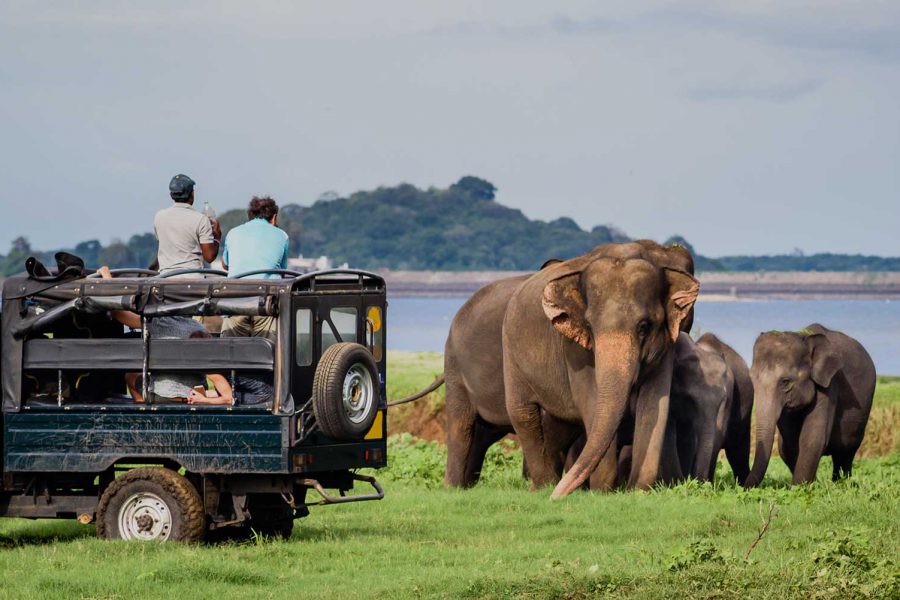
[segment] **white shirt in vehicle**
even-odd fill
[[[202,250],[200,244],[209,244],[214,242],[212,227],[208,217],[194,209],[191,204],[176,202],[173,205],[156,213],[154,220],[154,230],[159,243],[158,253],[159,269],[160,274],[179,269],[195,269],[203,268]]]

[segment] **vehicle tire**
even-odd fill
[[[195,542],[201,540],[206,528],[206,520],[202,501],[196,489],[186,478],[167,468],[136,468],[126,472],[114,480],[102,494],[97,511],[97,532],[100,537],[110,539]]]
[[[352,441],[362,439],[371,428],[378,411],[379,397],[378,374],[374,358],[367,348],[357,343],[338,343],[329,347],[323,354],[316,369],[313,383],[312,406],[317,423],[324,434],[338,441]]]
[[[279,494],[254,494],[249,497],[249,511],[251,516],[249,528],[253,533],[269,538],[290,539],[294,525],[294,511]]]

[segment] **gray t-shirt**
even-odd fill
[[[150,391],[163,398],[188,398],[194,386],[206,386],[206,377],[203,373],[181,372],[161,372],[153,373],[150,379]],[[199,322],[185,316],[164,316],[149,320],[149,331],[152,345],[152,339],[188,339],[194,332],[206,331],[204,326]]]
[[[200,244],[208,244],[214,241],[211,223],[207,216],[195,210],[187,203],[175,202],[172,206],[156,213],[154,220],[154,231],[159,242],[158,257],[160,273],[181,269],[203,268],[202,252]]]

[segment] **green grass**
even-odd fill
[[[292,540],[215,546],[146,545],[95,540],[92,528],[66,522],[8,520],[0,522],[0,568],[5,575],[0,597],[67,598],[273,598],[470,597],[580,598],[596,594],[617,597],[872,597],[897,597],[900,587],[896,565],[885,561],[900,554],[896,501],[900,489],[896,458],[862,461],[853,480],[836,484],[823,479],[813,486],[788,488],[786,471],[779,465],[763,490],[743,491],[721,479],[714,485],[691,482],[671,489],[601,495],[580,492],[561,502],[548,501],[549,490],[529,493],[517,473],[517,460],[493,471],[476,487],[468,491],[445,490],[432,484],[440,473],[404,481],[400,464],[384,475],[387,497],[381,502],[318,508],[298,526]],[[396,441],[403,462],[432,462],[439,446]],[[776,507],[772,524],[748,559],[744,558],[772,504]]]
[[[830,460],[824,459],[818,483],[791,488],[787,469],[774,459],[762,489],[745,491],[733,485],[723,462],[714,484],[685,483],[674,488],[600,495],[581,491],[560,502],[549,502],[549,489],[531,493],[520,476],[520,455],[509,444],[496,446],[489,454],[483,480],[471,491],[442,489],[444,450],[439,444],[421,442],[407,435],[390,439],[389,468],[377,472],[388,494],[383,501],[312,509],[312,515],[298,522],[293,538],[285,542],[255,541],[214,546],[147,545],[96,540],[92,527],[59,521],[0,520],[0,598],[371,598],[584,598],[588,597],[691,598],[851,598],[900,596],[900,522],[896,505],[900,492],[900,455],[858,461],[853,479],[832,484]],[[392,390],[407,384],[413,392],[440,372],[440,355],[399,357],[390,355]],[[772,505],[775,512],[766,534],[745,559]],[[897,380],[888,380],[878,388],[897,404]]]

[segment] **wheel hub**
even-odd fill
[[[169,538],[172,528],[172,516],[168,505],[158,495],[147,492],[140,492],[128,497],[123,504],[119,512],[118,521],[120,536],[125,540],[164,541]]]
[[[351,422],[360,423],[364,421],[371,409],[374,397],[374,390],[372,378],[367,368],[357,363],[349,369],[343,383],[343,406]]]

